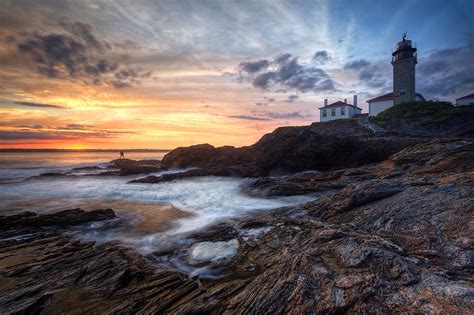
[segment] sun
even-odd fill
[[[67,149],[76,150],[80,150],[85,149],[84,145],[80,144],[71,144],[73,145],[69,145],[65,148]]]

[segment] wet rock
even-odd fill
[[[238,239],[231,239],[233,240],[218,242],[202,242],[194,244],[189,250],[189,257],[191,262],[201,263],[205,262],[209,262],[216,263],[223,262],[233,257],[237,252],[239,245]]]
[[[141,160],[135,161],[137,160],[123,159],[117,159],[112,161],[108,168],[118,169],[118,173],[115,171],[108,171],[100,173],[99,175],[116,175],[125,176],[130,175],[143,174],[155,172],[162,170],[161,165],[161,161],[157,160]]]
[[[46,172],[48,173],[43,173],[38,176],[43,177],[53,177],[65,175],[63,173],[57,172]]]
[[[3,217],[5,216],[0,216],[0,227],[6,228],[18,226],[29,226],[48,227],[52,226],[59,227],[64,227],[78,225],[93,221],[109,220],[116,217],[112,209],[102,209],[91,211],[84,211],[80,209],[72,209],[58,212],[52,214],[40,215],[39,216],[34,213],[26,212],[11,216]]]
[[[110,243],[99,245],[89,242],[78,242],[62,234],[65,227],[100,218],[112,218],[108,210],[89,217],[77,210],[47,217],[26,213],[0,218],[0,312],[99,313],[261,314],[394,313],[420,314],[425,313],[470,314],[474,308],[474,285],[472,279],[474,250],[472,218],[474,211],[474,193],[473,144],[466,140],[451,139],[415,145],[392,155],[382,162],[340,170],[315,173],[302,173],[276,178],[259,179],[250,185],[251,189],[263,194],[270,192],[286,194],[291,186],[294,194],[299,191],[319,191],[319,198],[302,205],[255,213],[214,225],[188,235],[185,243],[156,251],[154,255],[143,257],[132,250]],[[202,148],[211,155],[214,151],[209,148]]]

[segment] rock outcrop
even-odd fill
[[[161,176],[152,176],[132,181],[136,183],[151,183],[198,176],[230,176],[255,177],[273,175],[281,175],[308,170],[328,170],[359,166],[382,161],[392,154],[408,146],[430,140],[425,138],[400,136],[387,134],[382,136],[372,134],[369,130],[357,124],[357,120],[341,120],[324,123],[315,123],[309,126],[293,127],[281,127],[263,137],[256,143],[250,146],[237,148],[227,146],[216,148],[208,144],[203,144],[178,148],[165,155],[161,163],[162,168],[179,167],[196,167],[200,170],[193,169],[179,174],[169,174]]]
[[[418,144],[405,148],[380,163],[318,173],[301,173],[279,178],[261,178],[246,187],[247,191],[259,195],[289,195],[295,193],[320,192],[319,198],[306,204],[257,213],[211,226],[188,236],[187,241],[173,247],[160,249],[145,257],[115,243],[97,244],[75,241],[62,233],[67,227],[97,220],[114,219],[109,209],[86,214],[78,210],[43,216],[27,213],[0,219],[0,312],[13,313],[61,312],[218,314],[411,313],[470,314],[474,309],[474,250],[472,216],[474,209],[474,142],[452,139]]]

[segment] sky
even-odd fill
[[[325,98],[332,102],[358,95],[358,105],[367,111],[367,100],[392,90],[391,50],[405,31],[418,47],[417,90],[428,99],[452,101],[474,91],[474,1],[403,0],[367,1],[318,0],[314,1],[176,0],[156,1],[128,0],[60,0],[0,0],[0,148],[131,149],[136,148],[167,149],[201,143],[238,146],[249,145],[279,126],[306,125],[319,120],[319,110]]]

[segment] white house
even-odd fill
[[[375,98],[371,99],[367,101],[369,105],[369,116],[375,116],[379,114],[381,112],[393,106],[394,105],[394,101],[393,92],[391,92],[384,95],[379,96]],[[415,101],[424,101],[425,99],[422,94],[416,92],[415,97]]]
[[[347,99],[344,99],[344,102],[340,101],[333,103],[328,105],[328,99],[324,99],[324,107],[319,108],[320,112],[320,121],[322,122],[339,119],[345,119],[352,118],[354,115],[361,114],[362,109],[357,107],[357,95],[353,95],[353,104],[347,103]]]
[[[460,98],[456,99],[456,104],[454,105],[458,106],[473,105],[474,105],[474,93],[467,95]]]

